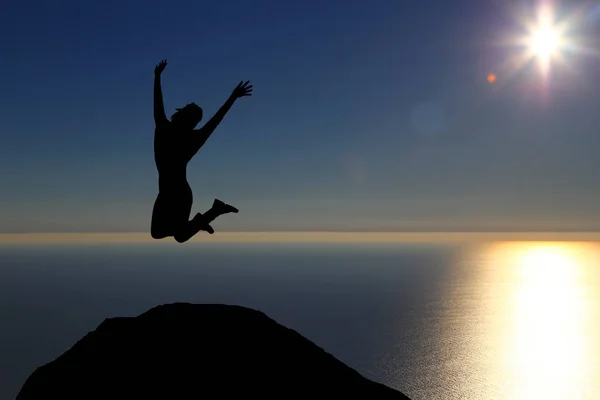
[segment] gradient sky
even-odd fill
[[[239,215],[224,216],[213,224],[216,230],[595,230],[600,228],[599,129],[600,124],[599,59],[595,54],[565,54],[565,65],[554,68],[546,79],[532,66],[512,73],[503,66],[520,50],[497,45],[498,37],[521,32],[516,14],[532,13],[535,3],[522,1],[436,0],[220,1],[28,1],[4,0],[0,6],[0,185],[0,232],[53,232],[148,231],[158,179],[153,159],[152,79],[154,65],[164,57],[170,61],[162,79],[167,115],[188,102],[196,101],[210,118],[240,80],[252,80],[255,95],[239,100],[187,170],[195,198],[193,213],[206,210],[216,197],[239,207]],[[600,24],[593,2],[569,2],[569,8],[559,7],[559,14],[579,10],[576,27],[579,37],[597,36]],[[499,75],[494,86],[485,80],[490,71]]]

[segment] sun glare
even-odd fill
[[[564,39],[564,26],[555,22],[554,10],[550,8],[546,8],[540,10],[536,19],[528,24],[528,34],[524,39],[526,47],[526,60],[537,60],[542,72],[546,73],[548,70],[552,61],[557,61],[562,58],[562,47]]]
[[[557,3],[539,0],[536,10],[514,10],[515,19],[519,22],[519,30],[511,32],[505,32],[501,41],[502,45],[512,48],[509,56],[503,65],[496,69],[505,82],[509,77],[516,75],[530,65],[534,65],[543,78],[544,82],[543,88],[547,89],[551,70],[566,72],[573,72],[571,68],[576,67],[570,57],[576,55],[589,55],[595,52],[587,46],[585,46],[586,40],[581,34],[580,30],[586,29],[587,20],[591,12],[584,7],[576,7],[567,13],[558,9]]]
[[[593,331],[597,329],[590,300],[594,298],[596,267],[600,259],[600,246],[586,243],[544,243],[523,242],[497,244],[490,250],[490,259],[495,265],[500,277],[508,284],[498,291],[506,317],[498,345],[502,348],[502,359],[506,368],[504,378],[510,383],[510,393],[505,397],[517,400],[579,398],[590,398],[590,378],[595,360]]]
[[[545,61],[550,59],[560,48],[560,36],[558,31],[554,28],[550,26],[542,26],[532,33],[531,37],[529,39],[529,48],[532,53],[539,58]]]

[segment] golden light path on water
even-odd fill
[[[592,243],[554,243],[518,242],[492,244],[483,248],[481,256],[487,265],[487,281],[497,283],[492,290],[499,301],[493,302],[495,310],[487,310],[500,318],[495,321],[496,333],[489,338],[495,342],[488,345],[496,348],[499,367],[494,369],[503,392],[503,398],[516,400],[555,399],[585,399],[600,398],[600,388],[595,380],[600,376],[597,347],[597,342],[600,338],[600,323],[597,319],[600,296],[598,289],[598,269],[600,265],[600,246]]]

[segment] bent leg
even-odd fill
[[[174,237],[178,243],[183,243],[187,241],[201,230],[204,230],[213,235],[214,230],[210,225],[211,222],[215,220],[218,216],[229,213],[239,213],[238,209],[219,200],[215,199],[212,207],[203,214],[197,213],[193,219],[182,226],[180,226]]]
[[[153,239],[163,239],[173,235],[172,223],[172,219],[170,215],[164,211],[168,210],[167,209],[167,205],[163,198],[162,200],[160,193],[155,202],[152,213],[150,232]]]
[[[198,232],[203,230],[208,232],[210,234],[214,234],[214,230],[207,221],[205,217],[201,213],[197,213],[195,217],[191,220],[182,225],[178,228],[173,236],[175,240],[179,243],[183,243],[187,241],[197,234]]]
[[[175,235],[182,227],[187,225],[192,205],[193,199],[191,191],[185,188],[182,190],[163,192],[159,192],[153,207],[150,233],[153,239],[161,239]]]
[[[238,209],[215,198],[212,208],[203,214],[197,213],[192,220],[188,220],[192,205],[193,200],[191,190],[185,190],[174,192],[164,193],[159,193],[155,202],[152,214],[151,229],[151,236],[155,239],[161,239],[172,236],[178,243],[183,243],[189,240],[201,230],[207,231],[208,233],[213,234],[214,230],[210,225],[211,222],[221,215],[229,213],[237,213]]]

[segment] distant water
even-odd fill
[[[158,304],[172,302],[224,303],[238,304],[262,310],[276,321],[296,330],[366,376],[398,389],[415,399],[512,399],[516,400],[555,399],[600,399],[600,246],[593,243],[495,243],[471,245],[443,244],[379,244],[352,245],[230,244],[213,245],[65,245],[0,247],[0,399],[13,399],[28,375],[38,366],[57,357],[108,316],[134,316]]]

